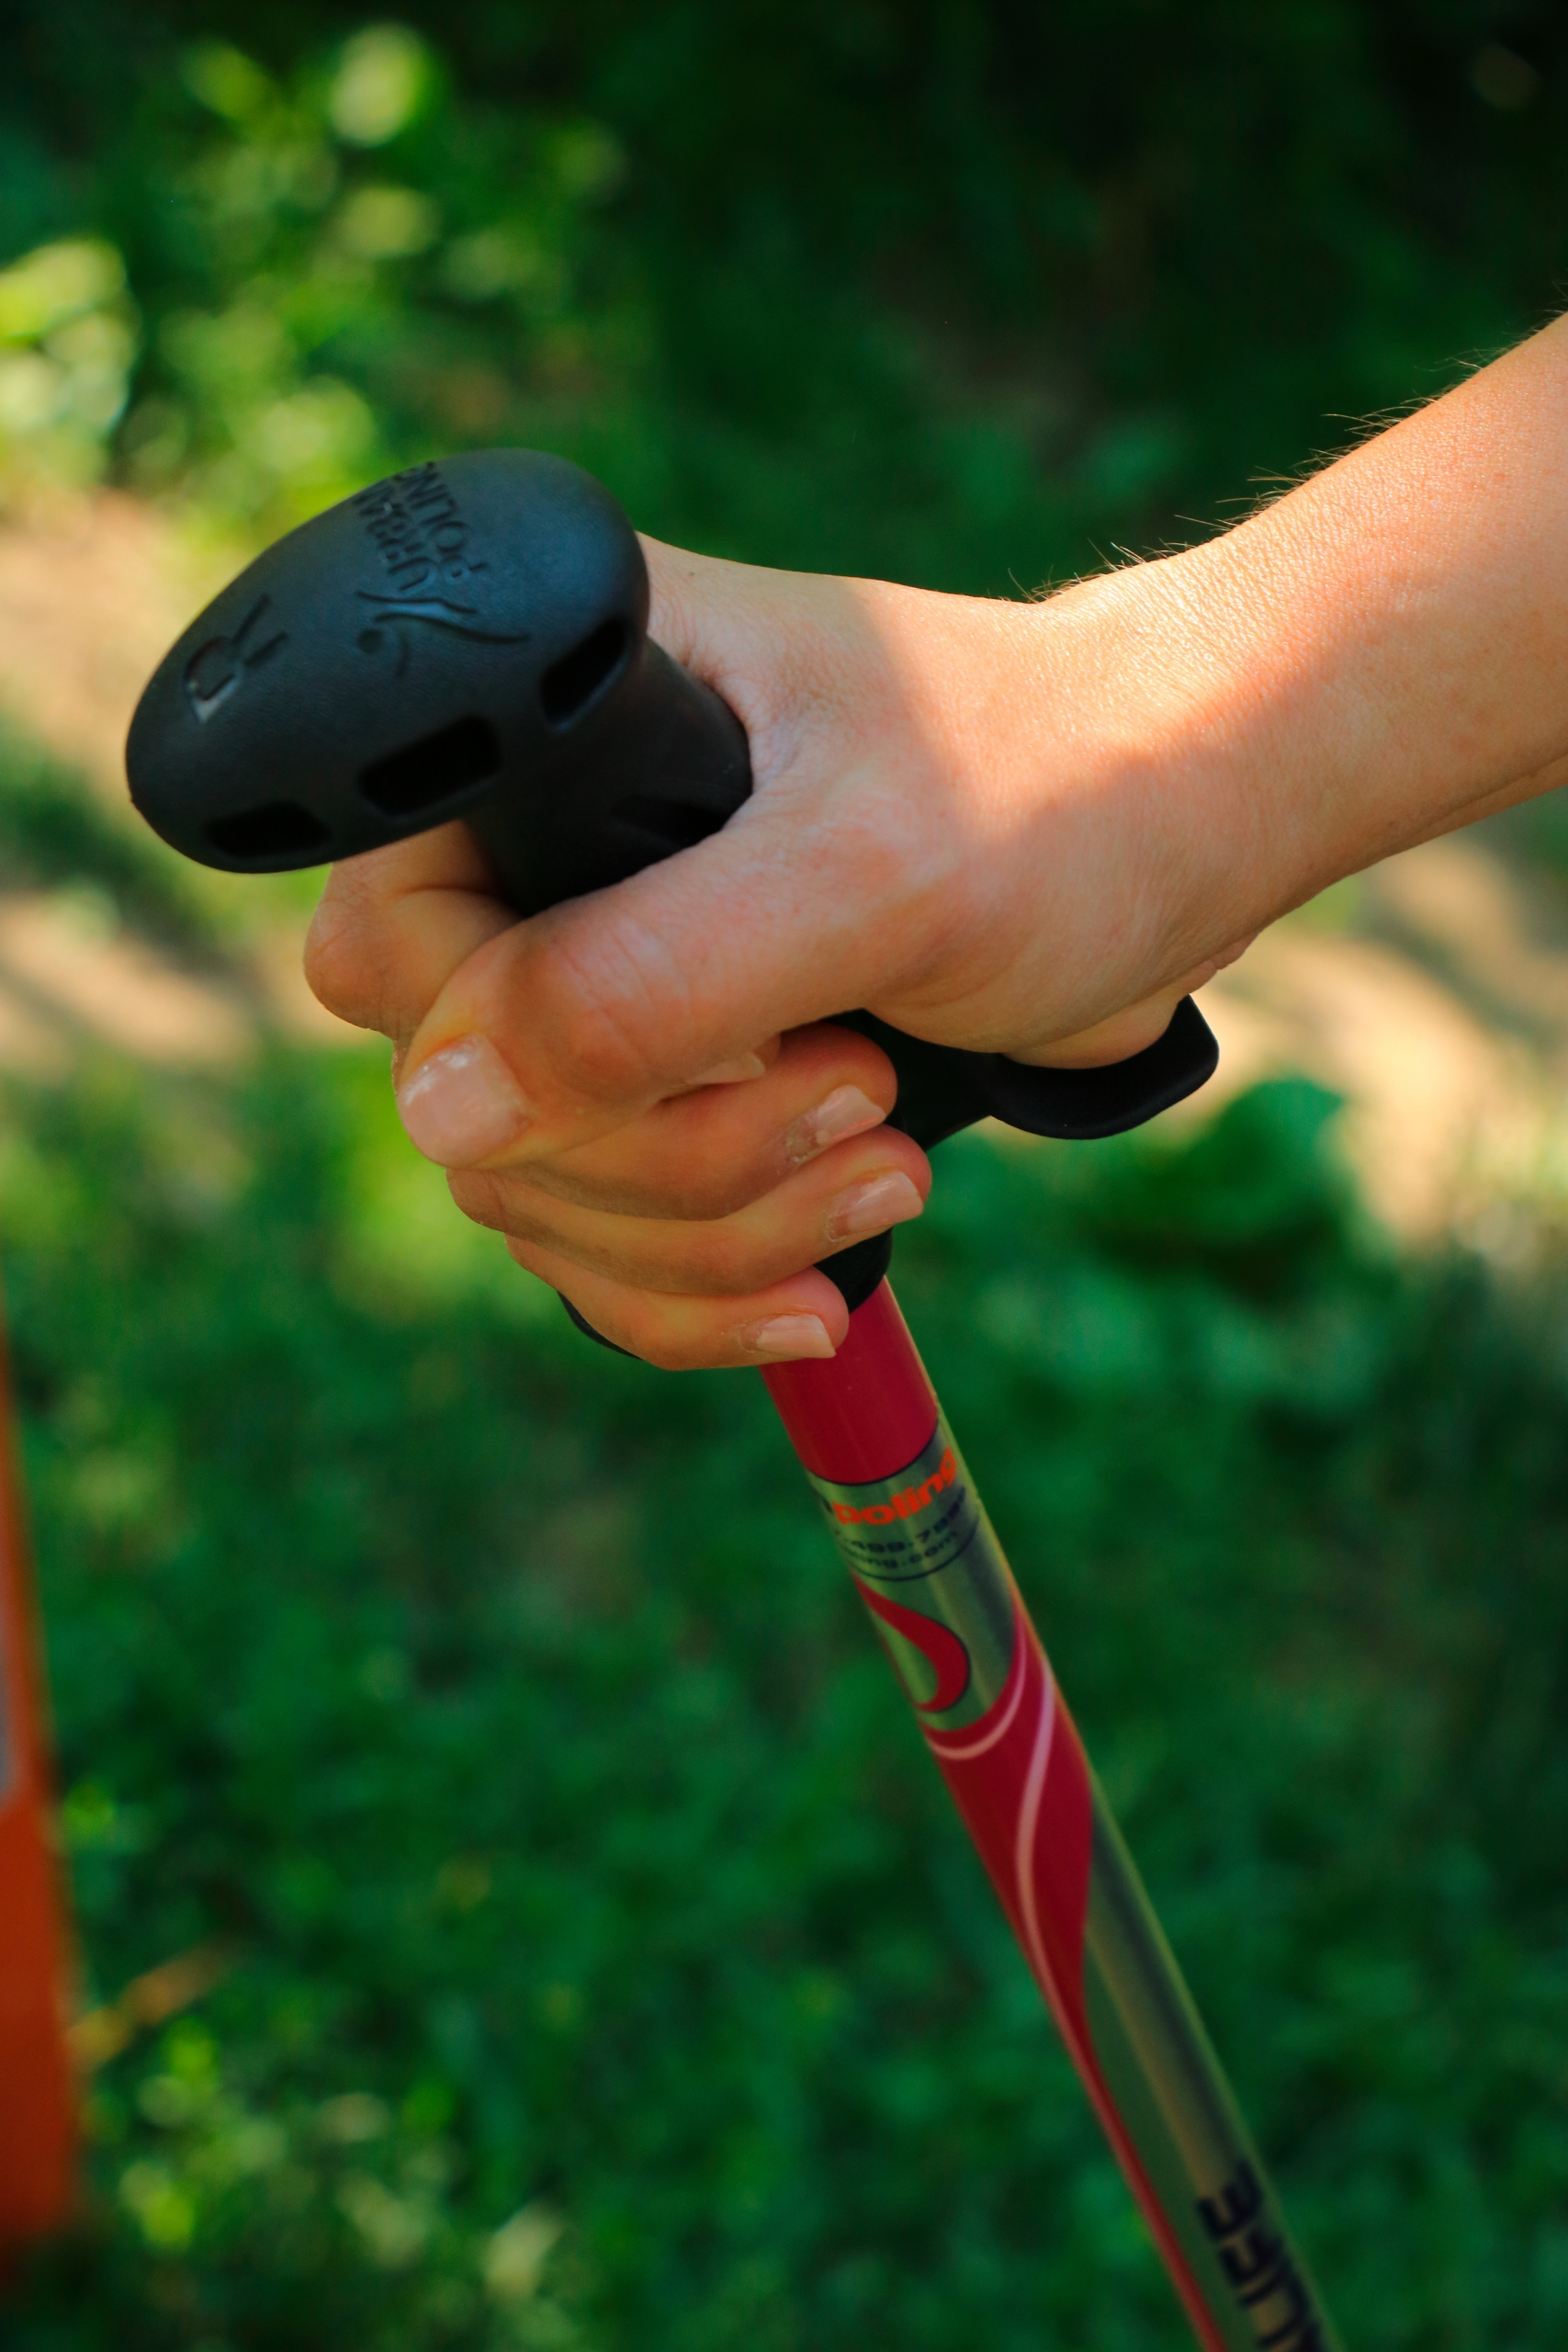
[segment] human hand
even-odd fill
[[[654,633],[730,700],[750,735],[758,792],[720,838],[622,888],[520,927],[501,903],[467,829],[455,825],[337,868],[311,933],[310,978],[333,1009],[394,1039],[405,1117],[420,1147],[454,1170],[453,1192],[468,1214],[506,1232],[518,1261],[562,1290],[605,1335],[662,1363],[759,1362],[830,1351],[846,1326],[843,1301],[811,1262],[920,1211],[931,1180],[923,1153],[882,1122],[894,1101],[893,1070],[874,1045],[812,1018],[858,1002],[919,1034],[1070,1065],[1122,1058],[1161,1033],[1190,974],[1070,1035],[1042,971],[1039,894],[1013,889],[1010,937],[997,927],[1008,846],[1038,813],[1042,610],[750,571],[653,548]],[[669,897],[671,876],[696,862],[711,869]]]
[[[917,1036],[1068,1066],[1123,1058],[1164,1031],[1173,1005],[1274,916],[1377,858],[1568,780],[1568,465],[1562,431],[1568,322],[1560,321],[1213,542],[1085,582],[1043,604],[983,603],[870,582],[778,574],[650,548],[654,637],[727,699],[749,730],[756,790],[718,835],[606,891],[515,924],[460,825],[338,868],[311,933],[310,978],[333,1010],[393,1038],[403,1118],[419,1147],[451,1170],[458,1204],[509,1233],[514,1256],[560,1288],[606,1336],[661,1364],[722,1364],[830,1351],[846,1329],[842,1299],[810,1263],[838,1245],[855,1189],[883,1226],[917,1212],[930,1181],[920,1152],[879,1123],[893,1099],[891,1069],[866,1040],[816,1024],[857,1006]]]

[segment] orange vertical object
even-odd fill
[[[73,2200],[76,2133],[74,2085],[65,2036],[68,1950],[61,1883],[52,1834],[49,1765],[43,1729],[41,1672],[4,1356],[0,1351],[0,2255],[65,2220]]]

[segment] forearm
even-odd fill
[[[1215,542],[1075,590],[1055,607],[1091,660],[1101,662],[1128,812],[1150,829],[1148,859],[1164,881],[1167,939],[1145,948],[1174,971],[1252,931],[1344,874],[1568,778],[1568,322],[1560,322],[1440,400],[1361,447]]]

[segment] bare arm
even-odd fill
[[[513,1254],[633,1350],[669,1363],[740,1363],[832,1349],[845,1327],[841,1299],[810,1263],[863,1231],[919,1213],[931,1176],[922,1154],[881,1122],[894,1099],[887,1063],[864,1039],[813,1025],[858,1004],[918,1035],[1043,1061],[1115,1058],[1160,1032],[1172,1002],[1278,914],[1380,857],[1568,779],[1568,323],[1559,322],[1213,542],[1021,605],[755,570],[652,548],[656,636],[727,696],[750,729],[758,791],[722,834],[609,891],[516,925],[458,826],[337,869],[313,933],[311,978],[329,1005],[395,1039],[404,1119],[420,1148],[452,1170],[460,1204],[509,1234]]]

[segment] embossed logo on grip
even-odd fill
[[[205,723],[241,688],[246,674],[274,657],[288,643],[288,633],[270,625],[271,600],[264,594],[251,606],[237,629],[229,635],[220,635],[207,640],[187,662],[183,675],[184,691],[197,720]]]
[[[530,631],[498,632],[474,626],[475,608],[434,594],[400,600],[361,588],[356,594],[375,607],[368,625],[355,639],[360,652],[376,657],[390,646],[394,655],[394,673],[401,677],[409,667],[412,647],[407,625],[418,623],[442,633],[481,644],[518,644],[529,642]]]
[[[386,584],[355,592],[373,609],[356,640],[359,651],[373,657],[390,650],[395,675],[402,676],[411,664],[413,624],[484,645],[527,643],[530,632],[495,630],[479,626],[480,605],[453,592],[488,573],[489,564],[470,552],[470,527],[437,463],[431,461],[391,477],[358,494],[353,502],[386,571]]]
[[[385,566],[393,597],[403,601],[430,591],[464,582],[488,571],[488,563],[469,554],[470,527],[437,463],[431,461],[398,473],[357,494],[352,502]]]

